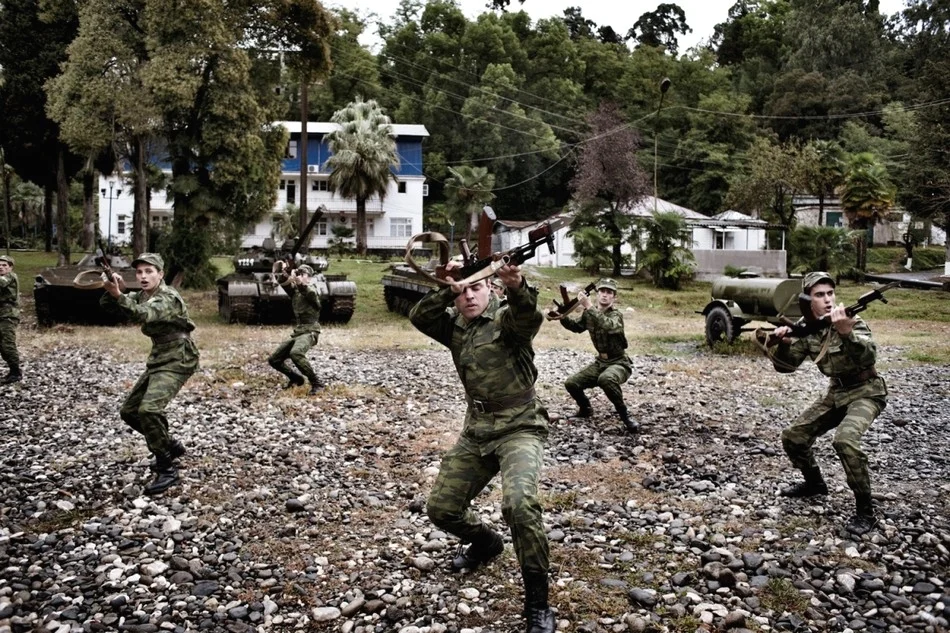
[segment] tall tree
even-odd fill
[[[494,185],[494,178],[485,167],[475,167],[463,165],[456,168],[449,167],[451,177],[445,182],[445,192],[449,208],[453,210],[456,217],[464,217],[467,221],[465,239],[470,241],[472,231],[477,230],[480,214],[484,205],[488,204],[495,196],[491,191]],[[479,257],[486,256],[480,252]]]
[[[863,271],[866,267],[866,244],[873,242],[873,230],[876,223],[884,218],[894,204],[896,192],[886,169],[872,153],[861,153],[849,156],[844,178],[837,191],[840,199],[842,208],[850,223],[851,228],[863,230],[858,246],[857,268]]]
[[[807,191],[818,199],[818,214],[817,223],[819,227],[824,226],[824,204],[827,197],[832,195],[844,176],[844,152],[836,142],[819,140],[808,143],[804,149],[805,186]],[[827,270],[825,267],[819,270]]]
[[[375,194],[382,201],[387,196],[389,182],[394,179],[392,168],[399,165],[390,119],[374,100],[364,101],[359,95],[352,103],[333,114],[331,121],[340,127],[327,136],[329,148],[332,153],[326,164],[330,171],[329,184],[331,190],[346,198],[355,199],[357,228],[356,249],[358,255],[365,256],[367,247],[366,201]]]
[[[600,227],[611,237],[613,275],[619,276],[622,262],[621,245],[625,241],[631,225],[631,217],[627,212],[649,192],[649,178],[637,161],[637,152],[640,146],[639,135],[627,125],[615,104],[605,103],[587,118],[592,136],[581,146],[576,175],[571,184],[580,203],[596,199],[603,199],[605,207],[594,215],[591,225]]]
[[[792,229],[795,224],[795,208],[792,203],[795,196],[806,189],[805,168],[807,158],[803,155],[802,148],[796,143],[778,144],[765,137],[758,137],[747,152],[744,169],[730,180],[730,190],[725,202],[727,206],[756,217],[761,216],[778,222]]]
[[[660,3],[654,11],[643,13],[634,24],[627,34],[628,39],[635,39],[640,45],[651,46],[662,46],[672,55],[676,56],[678,49],[677,34],[684,35],[692,32],[692,28],[688,26],[683,9],[674,3]]]

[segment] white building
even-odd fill
[[[691,243],[684,245],[691,250],[696,260],[696,275],[698,279],[708,279],[721,276],[727,266],[757,271],[767,276],[787,276],[787,254],[784,248],[784,227],[770,224],[735,211],[729,211],[710,217],[661,199],[646,196],[641,202],[629,209],[626,214],[643,219],[651,218],[654,213],[674,212],[683,217],[691,232]],[[532,262],[541,266],[576,266],[573,238],[567,235],[570,227],[565,226],[554,232],[555,253],[551,254],[546,247],[541,247]],[[524,222],[500,221],[496,230],[499,234],[499,246],[504,250],[527,243],[530,231],[536,229],[543,222]],[[769,230],[782,232],[782,249],[774,250],[767,249],[767,234]],[[628,242],[621,245],[621,253],[635,259],[636,253]],[[645,247],[647,236],[643,234],[641,247]]]
[[[331,154],[325,137],[338,126],[332,123],[308,122],[307,174],[300,173],[300,121],[281,121],[291,134],[283,164],[276,204],[269,215],[247,229],[242,240],[242,247],[248,248],[261,245],[264,239],[271,237],[276,215],[285,213],[288,205],[299,206],[303,195],[307,196],[307,209],[312,212],[322,205],[329,211],[315,226],[310,242],[312,248],[326,248],[334,222],[353,227],[355,221],[356,203],[329,192],[326,162]],[[403,250],[410,236],[422,231],[422,204],[427,192],[422,160],[422,141],[429,135],[424,126],[393,124],[399,162],[384,200],[375,197],[367,200],[367,246],[370,251]],[[101,234],[105,240],[124,245],[130,244],[134,196],[131,185],[122,179],[100,177],[99,221]],[[173,213],[172,202],[167,200],[164,192],[152,193],[149,222],[152,227],[164,227],[170,224]],[[168,165],[161,165],[169,173]]]

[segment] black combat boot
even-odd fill
[[[186,450],[183,444],[176,439],[171,439],[168,445],[168,454],[173,461],[185,455],[186,454]],[[157,458],[149,464],[150,471],[158,472]]]
[[[268,362],[275,370],[288,377],[288,382],[282,389],[289,389],[294,387],[303,385],[306,382],[304,377],[296,372],[287,367],[286,363]]]
[[[626,407],[623,408],[617,410],[618,415],[628,433],[635,434],[639,432],[639,423],[629,417],[629,413]]]
[[[579,408],[576,412],[568,417],[577,419],[582,418],[590,418],[593,414],[593,410],[589,400],[582,390],[568,388],[567,391],[576,402]]]
[[[780,495],[786,497],[798,498],[815,496],[828,494],[828,488],[818,467],[803,469],[804,481],[781,490]]]
[[[178,470],[169,454],[164,454],[156,456],[156,476],[152,483],[145,487],[144,494],[149,495],[156,495],[166,490],[179,481]]]
[[[870,494],[856,495],[856,514],[850,518],[846,526],[847,531],[857,536],[862,536],[878,526],[878,522],[874,514],[873,503]]]
[[[488,562],[503,552],[504,546],[501,536],[494,531],[483,526],[479,535],[472,542],[470,546],[463,551],[461,545],[458,553],[451,563],[452,571],[460,571],[464,569],[474,570],[481,565]]]
[[[309,395],[315,395],[325,388],[325,385],[317,379],[310,379],[310,386]]]
[[[8,374],[1,380],[0,379],[0,384],[11,384],[22,380],[22,374],[20,369],[18,365],[10,365]]]
[[[526,621],[526,633],[554,633],[556,627],[554,615],[548,604],[548,578],[546,574],[533,572],[524,572],[523,576],[525,588],[525,607],[524,614]]]

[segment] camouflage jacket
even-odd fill
[[[0,275],[0,318],[11,319],[18,319],[20,314],[19,311],[18,279],[16,273],[10,272],[4,275]]]
[[[583,312],[580,318],[575,320],[566,318],[559,320],[563,327],[575,333],[589,332],[591,338],[600,360],[613,364],[621,363],[632,365],[624,350],[629,346],[624,332],[624,322],[622,313],[613,306],[602,312],[594,306]]]
[[[292,336],[296,337],[302,334],[321,331],[319,320],[321,305],[320,299],[316,290],[312,285],[298,286],[291,284],[282,284],[286,292],[290,296],[294,315],[295,325]]]
[[[162,282],[154,294],[149,298],[144,291],[134,291],[116,298],[105,292],[99,303],[105,308],[124,312],[133,322],[142,323],[141,332],[153,339],[152,349],[146,364],[149,369],[158,369],[183,373],[193,373],[198,367],[199,352],[191,337],[180,338],[166,342],[161,342],[154,340],[181,333],[188,334],[196,328],[189,317],[187,308],[178,291]]]
[[[502,441],[519,432],[547,434],[546,412],[537,400],[491,413],[479,413],[471,404],[472,399],[491,401],[506,397],[515,397],[533,388],[538,374],[534,361],[533,339],[540,329],[543,317],[537,306],[537,290],[524,282],[520,288],[507,290],[508,304],[502,307],[495,297],[490,298],[489,305],[481,315],[470,321],[448,309],[453,304],[455,295],[448,287],[427,294],[410,312],[410,319],[414,326],[428,336],[449,348],[456,368],[469,401],[462,436],[474,442],[483,455],[492,452]]]
[[[844,379],[874,367],[877,350],[869,326],[858,316],[855,324],[849,336],[842,337],[832,328],[794,340],[790,345],[778,344],[773,357],[773,364],[778,371],[787,371],[789,367],[798,367],[807,359],[817,359],[828,336],[827,353],[816,363],[819,371],[831,379],[828,394],[834,397],[836,406],[843,406],[859,398],[870,397],[884,397],[888,394],[883,378],[874,378],[859,385],[841,386],[836,379]]]

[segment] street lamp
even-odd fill
[[[658,165],[657,160],[658,138],[658,122],[660,111],[662,107],[664,97],[671,85],[671,80],[667,77],[660,82],[660,97],[654,121],[654,199],[654,216],[657,212],[657,198],[658,192],[657,185]]]
[[[108,213],[108,228],[107,249],[108,253],[102,253],[107,256],[111,250],[112,222],[112,200],[117,199],[121,194],[121,189],[114,189],[116,183],[114,179],[110,179],[107,181],[109,186],[108,193],[109,206]],[[106,188],[100,190],[103,197],[106,197]]]

